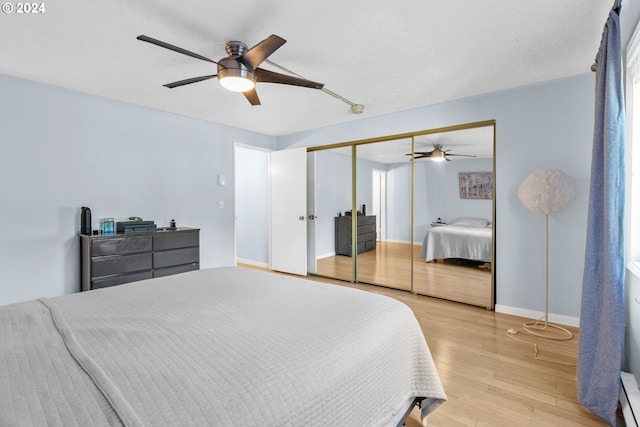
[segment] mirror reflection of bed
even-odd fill
[[[462,175],[471,172],[494,173],[494,123],[476,127],[464,126],[401,138],[357,144],[355,207],[366,205],[366,217],[377,217],[375,249],[364,250],[355,257],[328,252],[327,248],[316,247],[316,253],[321,254],[317,260],[317,275],[402,289],[425,295],[481,306],[492,309],[494,304],[493,255],[493,198],[468,198],[461,195]],[[352,206],[351,177],[351,146],[316,152],[317,156],[331,156],[331,160],[318,158],[316,169],[318,186],[341,204],[328,207],[324,216],[333,222],[338,213],[342,215]],[[466,247],[461,243],[472,238],[464,235],[443,240],[441,233],[466,226],[452,222],[463,219],[484,221],[483,227],[468,227],[470,233],[480,232],[486,236],[484,243],[478,243],[485,251],[479,256],[480,247]],[[411,161],[412,145],[416,153],[432,151],[434,144],[439,144],[450,153],[469,154],[476,157],[450,157],[450,161],[434,162],[427,157]],[[449,252],[441,248],[423,248],[430,233],[434,236],[431,240],[433,244],[445,245],[457,242],[459,253]],[[330,229],[325,222],[324,235],[334,234],[333,223]],[[379,189],[375,179],[382,179],[383,189]],[[357,215],[359,225],[365,215]],[[331,170],[323,172],[323,166]]]
[[[491,308],[490,277],[492,265],[493,239],[492,224],[490,220],[485,218],[474,218],[460,217],[448,223],[440,222],[434,222],[426,233],[420,250],[419,259],[427,264],[432,263],[446,264],[450,275],[457,278],[446,287],[433,284],[446,280],[442,278],[431,278],[431,280],[414,280],[414,291],[422,294],[439,296],[444,298]],[[413,266],[420,271],[426,271],[429,267]],[[444,264],[441,270],[446,271]]]

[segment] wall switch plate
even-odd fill
[[[218,174],[218,183],[220,186],[224,186],[226,185],[225,176],[224,174]]]
[[[219,200],[219,208],[222,208],[220,209],[224,208],[224,202],[223,200]]]

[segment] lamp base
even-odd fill
[[[573,333],[566,329],[562,327],[549,323],[545,321],[543,325],[538,321],[534,322],[527,322],[523,324],[523,330],[531,334],[542,338],[562,341],[567,340],[571,340],[573,337]],[[552,328],[561,332],[561,335],[546,334],[542,332],[549,330],[547,329]]]

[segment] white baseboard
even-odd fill
[[[411,244],[411,242],[410,241],[402,240],[389,239],[382,241],[377,241],[383,243],[387,242],[392,243],[396,243]],[[413,245],[416,246],[422,246],[422,242],[420,242],[414,241]]]
[[[241,259],[236,259],[236,263],[238,263],[250,265],[258,267],[266,268],[270,267],[269,263],[260,262],[251,260]]]
[[[507,314],[536,320],[540,318],[544,317],[544,312],[496,304],[495,307],[495,311],[499,313]],[[568,326],[579,327],[579,323],[580,319],[577,317],[549,313],[548,318],[550,322]]]
[[[329,252],[329,253],[318,255],[316,255],[316,260],[335,256],[336,255],[335,252]]]

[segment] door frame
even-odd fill
[[[234,265],[238,264],[238,224],[237,224],[239,212],[238,199],[239,190],[238,185],[238,149],[263,152],[267,154],[266,161],[266,167],[267,171],[263,182],[268,182],[270,174],[270,153],[272,150],[262,147],[237,142],[233,142],[233,191],[234,195],[233,202],[233,213],[234,217],[233,226],[233,241]],[[268,249],[267,258],[266,262],[260,261],[242,259],[242,262],[260,267],[269,268],[271,255]],[[267,226],[265,232],[267,241],[265,242],[269,248],[270,236],[270,211],[267,205]],[[270,191],[269,185],[265,191]]]
[[[377,169],[372,169],[372,189],[373,193],[372,195],[373,205],[372,214],[377,216],[377,241],[386,241],[386,171]]]

